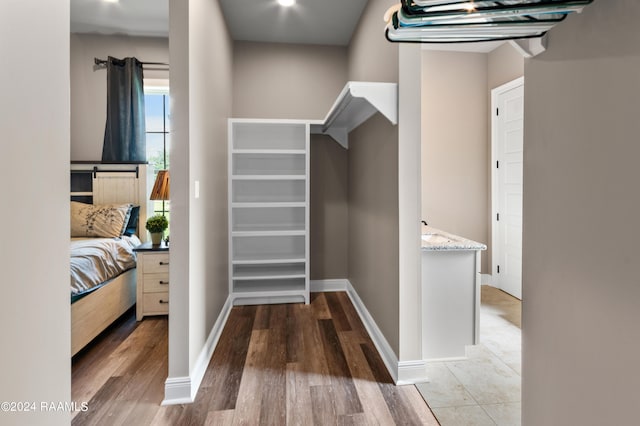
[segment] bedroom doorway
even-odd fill
[[[492,104],[492,213],[492,242],[493,250],[492,263],[493,285],[517,298],[522,300],[522,252],[523,182],[523,140],[524,118],[524,78],[522,77],[492,90],[491,94]]]

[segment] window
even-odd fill
[[[147,159],[149,166],[153,171],[153,180],[148,183],[148,187],[152,188],[158,171],[170,168],[170,131],[169,90],[168,86],[150,86],[145,85],[145,117],[146,133]],[[164,214],[169,220],[170,212],[170,201],[157,200],[153,202],[153,214]]]

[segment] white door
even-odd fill
[[[523,141],[524,79],[521,78],[492,90],[492,122],[493,182],[493,242],[492,271],[494,286],[503,290],[520,299],[522,298],[522,227],[523,173]]]

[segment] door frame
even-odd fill
[[[503,94],[524,84],[524,76],[522,76],[495,88],[491,90],[491,161],[490,165],[491,171],[491,214],[490,218],[491,232],[491,282],[493,286],[502,290],[497,272],[497,262],[498,256],[496,256],[497,251],[497,233],[494,219],[498,213],[497,178],[497,169],[495,165],[498,157],[497,153],[498,131],[498,119],[495,113],[498,106],[498,98]]]

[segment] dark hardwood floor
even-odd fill
[[[167,317],[148,317],[136,324],[134,313],[128,314],[73,359],[72,400],[88,402],[89,411],[75,413],[72,425],[365,425],[438,425],[430,410],[414,386],[395,386],[346,293],[313,293],[310,305],[296,304],[233,307],[193,404],[160,406],[164,393],[164,383],[167,373]]]

